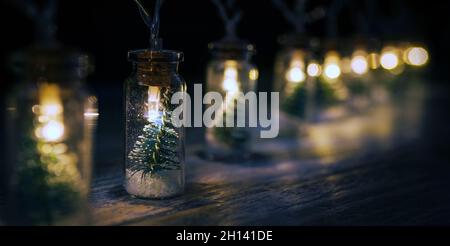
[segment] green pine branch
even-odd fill
[[[171,93],[170,89],[163,88],[161,91],[161,104],[163,108],[161,123],[151,122],[144,126],[142,135],[138,137],[138,139],[128,156],[131,161],[131,165],[130,169],[133,176],[140,171],[143,179],[148,175],[155,175],[159,172],[165,170],[177,170],[181,169],[179,155],[178,157],[179,134],[175,129],[171,121],[171,117],[172,107],[170,101]]]

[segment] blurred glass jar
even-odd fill
[[[282,47],[276,58],[275,65],[275,76],[274,87],[276,91],[280,92],[282,109],[289,114],[300,118],[308,122],[314,122],[321,121],[336,114],[336,109],[328,110],[339,101],[338,95],[341,83],[338,84],[341,73],[339,65],[339,56],[335,61],[332,53],[326,55],[325,64],[320,57],[323,56],[321,44],[319,40],[314,38],[309,38],[302,35],[294,34],[282,36],[279,40]]]
[[[370,105],[370,91],[371,87],[370,84],[371,74],[370,76],[369,52],[366,43],[368,42],[360,38],[355,38],[341,42],[340,54],[345,58],[341,59],[342,79],[345,85],[348,89],[349,95],[346,100],[349,110],[359,112],[367,109]]]
[[[318,107],[317,121],[325,121],[337,119],[346,116],[348,112],[345,106],[345,102],[349,99],[349,91],[343,80],[343,60],[341,55],[338,51],[336,44],[336,40],[328,40],[325,46],[325,51],[323,61],[323,72],[318,81],[317,86],[321,89],[317,89],[316,95],[316,99]]]
[[[309,42],[304,36],[296,35],[284,35],[279,38],[279,42],[282,47],[276,56],[275,65],[274,90],[280,93],[280,101],[282,110],[290,114],[304,119],[306,118],[311,105],[311,98],[314,81],[315,76],[308,76],[307,71],[309,67],[309,72],[318,73],[320,72],[320,67],[316,67],[316,72],[309,64],[311,53]]]
[[[7,112],[7,149],[8,169],[7,208],[8,212],[6,218],[8,224],[31,225],[83,225],[89,223],[88,196],[90,188],[93,151],[93,135],[98,115],[97,100],[94,96],[89,96],[84,86],[84,80],[92,68],[88,56],[73,50],[58,48],[32,48],[13,55],[11,64],[19,80],[8,95]]]
[[[126,129],[125,188],[129,194],[142,198],[166,198],[181,194],[184,190],[185,184],[185,175],[184,171],[185,161],[185,144],[184,127],[175,127],[172,121],[172,114],[176,105],[171,105],[171,97],[178,92],[186,92],[186,86],[185,82],[178,73],[178,66],[183,58],[182,53],[171,51],[165,51],[138,50],[129,52],[128,58],[133,64],[133,70],[125,84],[126,102],[125,106],[126,116]]]
[[[251,58],[255,52],[253,45],[239,41],[219,41],[209,45],[212,58],[207,67],[207,92],[219,92],[224,101],[220,108],[220,113],[216,115],[212,127],[208,127],[206,131],[206,145],[208,157],[213,159],[234,160],[240,160],[245,159],[251,156],[255,135],[253,129],[247,124],[250,122],[242,122],[246,127],[238,127],[237,117],[239,109],[245,109],[246,118],[249,118],[250,113],[256,112],[256,108],[252,108],[252,104],[246,105],[240,97],[241,93],[255,92],[257,87],[258,74],[258,70],[251,62]],[[226,121],[234,122],[233,127],[226,127]],[[216,127],[217,122],[220,126],[222,122],[224,127]],[[205,97],[206,102],[214,99]]]

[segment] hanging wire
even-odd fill
[[[220,16],[225,26],[225,28],[226,34],[225,39],[232,40],[237,39],[236,29],[237,25],[241,19],[242,17],[242,12],[236,8],[235,0],[228,0],[224,3],[220,0],[212,0],[212,1],[216,6],[218,10]],[[228,12],[231,12],[230,15]]]
[[[358,34],[366,37],[369,36],[370,32],[370,27],[369,14],[356,4],[351,4],[350,7],[351,13],[352,11],[351,18],[355,24]]]
[[[383,24],[383,29],[387,35],[398,35],[398,31],[402,29],[402,33],[407,33],[411,31],[411,27],[415,26],[413,22],[412,24],[413,19],[409,18],[407,9],[403,4],[401,1],[391,1],[390,6],[395,13],[395,15],[394,15],[389,18],[385,18]]]
[[[57,8],[57,0],[46,0],[43,6],[40,11],[39,8],[34,0],[16,0],[12,2],[33,22],[36,35],[36,41],[39,46],[43,46],[48,47],[53,46],[57,44],[56,37],[56,32],[57,28],[56,24],[55,19]]]
[[[327,33],[330,38],[336,38],[338,34],[338,18],[339,14],[342,10],[349,2],[348,0],[334,0],[331,4],[327,12],[328,13],[327,24]]]
[[[139,12],[144,22],[149,29],[150,33],[150,49],[153,50],[161,50],[162,48],[162,39],[159,38],[160,14],[159,16],[159,13],[162,5],[164,1],[162,0],[156,0],[154,9],[154,13],[153,16],[149,13],[141,3],[139,0],[134,0],[138,7]]]
[[[293,10],[288,6],[284,0],[272,0],[273,3],[279,10],[288,22],[294,27],[296,32],[300,33],[304,33],[306,28],[305,27],[307,23],[311,23],[317,21],[325,16],[325,11],[320,7],[313,9],[309,14],[306,10],[308,0],[296,0],[294,5]]]
[[[366,0],[365,3],[366,10],[367,14],[368,30],[369,35],[373,36],[379,34],[380,30],[379,21],[380,17],[379,16],[379,8],[378,1],[376,0]]]
[[[277,7],[289,23],[294,26],[296,32],[303,33],[305,30],[305,17],[306,13],[305,8],[307,1],[308,0],[297,0],[295,3],[295,12],[290,9],[287,5],[284,0],[272,0],[273,4]]]

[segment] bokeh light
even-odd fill
[[[392,70],[398,67],[399,63],[399,58],[397,54],[393,51],[387,51],[382,53],[380,60],[380,63],[383,68],[387,70]]]
[[[427,50],[425,48],[419,47],[412,47],[408,49],[407,49],[405,53],[406,53],[405,60],[406,63],[413,66],[423,66],[427,63],[429,59],[429,55]]]
[[[300,67],[296,66],[289,69],[286,75],[286,79],[290,82],[294,83],[298,83],[303,82],[306,78],[306,76],[304,72]]]
[[[308,76],[313,77],[317,77],[321,75],[321,68],[320,64],[313,62],[307,66],[307,72]]]
[[[367,73],[369,68],[369,66],[366,57],[367,56],[357,55],[352,58],[351,65],[352,70],[355,74],[362,75]]]
[[[339,66],[338,65],[333,63],[334,64],[329,64],[325,66],[325,70],[324,72],[326,77],[330,79],[336,79],[341,75],[341,71]]]

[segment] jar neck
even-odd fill
[[[61,48],[40,48],[32,47],[12,54],[10,64],[10,68],[15,75],[20,79],[32,81],[45,79],[46,80],[60,83],[84,80],[93,69],[91,59],[90,57],[76,50]]]
[[[133,62],[133,69],[134,73],[144,73],[150,75],[154,75],[158,76],[165,75],[176,74],[178,73],[178,69],[179,63],[177,62],[149,62],[145,63],[141,62]]]
[[[133,62],[133,71],[131,75],[138,83],[143,85],[164,86],[170,86],[174,78],[178,76],[178,62],[145,62],[147,63],[139,62]]]
[[[209,48],[212,56],[212,59],[217,60],[237,60],[247,62],[249,62],[255,53],[255,49],[253,45],[241,40],[223,40],[209,44]]]
[[[183,54],[180,52],[168,50],[150,50],[147,49],[143,50],[136,50],[128,52],[128,60],[133,63],[133,73],[136,74],[136,73],[144,75],[153,76],[166,76],[176,74],[178,73],[178,67],[179,63],[183,60]]]

